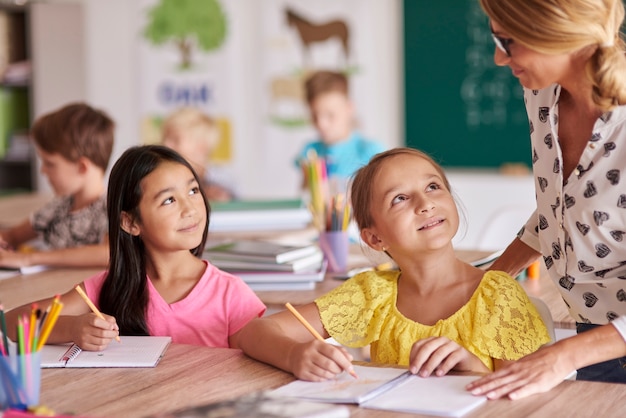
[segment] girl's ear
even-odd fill
[[[382,242],[378,236],[369,228],[364,228],[360,234],[361,238],[368,246],[377,251],[383,251],[384,246]]]
[[[121,215],[121,219],[120,226],[125,232],[133,236],[140,236],[140,229],[136,223],[130,215],[126,211],[122,211]]]

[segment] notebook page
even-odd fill
[[[411,377],[392,389],[368,401],[361,404],[362,407],[374,409],[452,417],[460,417],[487,401],[486,397],[479,397],[471,394],[464,388],[467,384],[477,379],[477,376],[469,376],[447,375],[439,377],[433,376],[426,378],[413,375]]]
[[[392,380],[405,373],[406,369],[399,368],[379,367],[372,367],[355,365],[354,369],[359,378],[357,379],[345,372],[338,375],[335,379],[321,382],[311,382],[299,380],[292,382],[277,389],[271,392],[272,396],[282,396],[319,401],[335,403],[358,403],[371,392],[377,390]]]

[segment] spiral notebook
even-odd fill
[[[164,354],[171,341],[171,337],[167,336],[121,336],[121,342],[112,341],[104,351],[84,351],[75,344],[53,345],[45,345],[41,350],[41,368],[144,368],[155,367]]]

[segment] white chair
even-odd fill
[[[540,315],[546,327],[551,340],[548,344],[556,343],[556,338],[554,324],[551,313],[546,303],[542,300],[536,297],[528,295],[528,297],[535,307]]]
[[[525,224],[532,212],[525,207],[513,206],[505,206],[497,209],[489,218],[483,230],[478,234],[476,250],[482,250],[493,251],[503,249],[509,245],[523,225]]]

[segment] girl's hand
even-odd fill
[[[114,317],[104,314],[105,320],[100,319],[94,313],[88,313],[76,317],[76,323],[73,329],[75,331],[72,339],[81,349],[89,351],[101,351],[106,348],[113,338],[119,335],[119,328]]]
[[[479,371],[483,372],[488,371],[486,367],[481,360],[461,346],[445,337],[430,337],[415,342],[411,350],[409,364],[409,371],[422,377],[427,377],[434,373],[435,375],[440,376],[447,374],[450,370],[465,371]]]
[[[288,355],[290,359],[291,364],[290,368],[292,372],[298,379],[310,381],[322,381],[334,378],[343,371],[349,371],[353,370],[352,361],[353,357],[345,348],[326,343],[318,340],[314,340],[308,342],[296,344]]]

